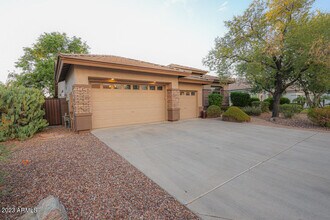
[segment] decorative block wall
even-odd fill
[[[74,114],[90,114],[92,113],[91,104],[91,87],[88,85],[75,85],[74,84],[72,93],[73,95],[73,106]]]

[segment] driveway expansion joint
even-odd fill
[[[317,132],[292,145],[273,155],[261,161],[245,170],[229,179],[226,181],[220,184],[200,195],[196,197],[183,205],[186,205],[187,207],[191,204],[195,202],[199,199],[203,197],[217,189],[236,179],[241,176],[255,168],[278,156],[279,155],[291,149],[297,145],[301,143],[318,134],[320,132]]]
[[[219,216],[206,214],[202,214],[197,212],[195,213],[201,216],[203,216],[219,219],[228,220],[232,220],[234,219]]]

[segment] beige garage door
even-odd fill
[[[92,87],[92,95],[91,99],[92,107],[92,125],[93,129],[98,128],[116,126],[134,124],[146,123],[164,121],[166,120],[165,95],[164,86],[137,85],[129,84],[124,85],[122,84],[94,84]]]
[[[189,119],[198,117],[197,112],[197,92],[195,91],[185,91],[181,90],[180,93],[180,119]]]

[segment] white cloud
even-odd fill
[[[227,9],[228,1],[226,1],[222,3],[219,8],[218,11],[223,11]]]

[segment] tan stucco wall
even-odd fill
[[[204,84],[203,89],[211,89],[211,85],[205,85]]]
[[[66,86],[65,88],[66,84],[65,81],[62,81],[58,83],[58,97],[60,98],[64,98],[66,94]],[[63,90],[63,95],[62,93]]]
[[[200,107],[201,108],[203,104],[202,103],[202,93],[203,85],[197,84],[181,83],[179,83],[179,89],[182,90],[192,90],[197,91],[198,95],[198,100],[197,98],[198,102],[198,107]]]
[[[66,96],[67,100],[69,99],[69,95],[72,91],[73,88],[72,88],[75,83],[76,85],[76,78],[75,67],[73,66],[71,66],[66,77],[65,83],[66,91]]]
[[[111,70],[103,68],[88,67],[82,66],[75,66],[74,68],[75,84],[88,84],[88,77],[101,77],[128,80],[154,81],[159,82],[170,83],[168,88],[178,88],[178,77],[176,76],[171,76],[156,74],[141,73],[127,72],[129,71],[125,72],[115,70]]]

